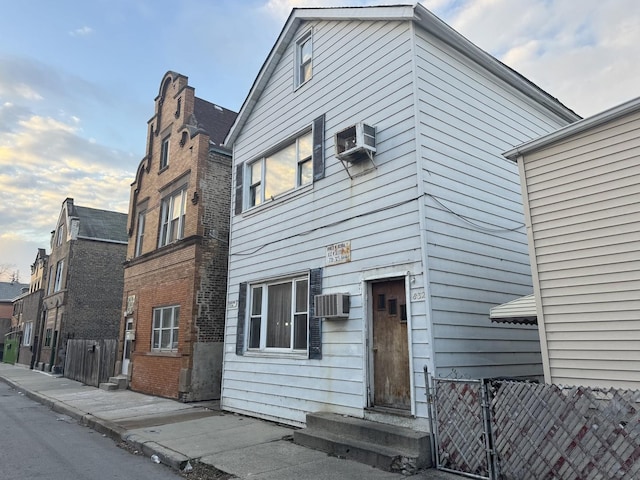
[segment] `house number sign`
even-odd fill
[[[350,241],[346,241],[326,246],[326,264],[327,266],[345,263],[350,262],[351,258],[351,246]]]

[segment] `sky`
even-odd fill
[[[165,73],[170,70],[186,75],[197,96],[237,112],[293,7],[378,5],[408,3],[402,0],[394,2],[343,0],[89,0],[31,0],[24,2],[0,1],[0,184],[0,280],[7,280],[9,274],[19,272],[19,280],[27,283],[39,247],[50,253],[50,239],[64,199],[72,196],[76,205],[126,212],[134,173],[145,152],[148,121],[154,113],[154,101]],[[640,3],[636,0],[425,0],[421,3],[471,41],[520,73],[585,118],[640,96]]]

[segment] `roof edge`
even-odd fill
[[[508,159],[516,161],[518,157],[535,151],[543,148],[553,143],[558,142],[578,133],[597,127],[614,119],[640,110],[640,96],[608,109],[602,112],[578,121],[574,123],[561,128],[551,133],[517,146],[501,154]]]

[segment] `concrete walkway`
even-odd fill
[[[125,390],[107,391],[85,385],[79,382],[18,366],[0,363],[0,379],[32,399],[48,406],[58,413],[66,414],[83,424],[118,441],[123,441],[138,449],[148,456],[157,455],[163,463],[180,470],[191,460],[197,460],[243,479],[279,480],[296,479],[402,479],[403,475],[383,471],[355,462],[331,457],[322,452],[306,448],[292,443],[293,428],[257,419],[220,411],[214,402],[184,403]],[[417,480],[437,479],[459,480],[463,477],[429,469],[410,477]]]

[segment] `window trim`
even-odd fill
[[[282,142],[262,156],[246,163],[246,171],[244,177],[246,180],[246,196],[243,201],[246,207],[243,211],[259,207],[265,204],[270,200],[274,200],[295,191],[312,185],[314,181],[313,150],[313,124],[286,141]],[[295,159],[296,169],[294,181],[294,187],[271,196],[267,199],[266,189],[268,186],[266,180],[268,173],[267,160],[272,157],[292,146],[295,145]],[[308,156],[301,158],[301,140],[309,135],[310,151]],[[258,164],[260,168],[260,179],[257,181],[253,181],[252,174],[252,170]],[[308,170],[309,179],[306,183],[302,183],[302,170],[305,165]],[[254,192],[259,189],[260,197],[259,201],[255,203],[254,196]]]
[[[281,355],[308,358],[309,352],[309,332],[311,316],[310,287],[309,273],[250,283],[247,289],[247,301],[245,318],[240,320],[245,322],[246,342],[244,354],[264,356],[272,355],[277,356]],[[290,325],[289,330],[289,347],[267,347],[268,327],[268,313],[269,287],[288,283],[291,287],[291,302],[289,312]],[[306,315],[305,348],[295,348],[296,326],[295,315]],[[300,282],[306,282],[305,301],[306,311],[296,311],[296,298]],[[258,347],[251,347],[252,339],[252,322],[255,318],[260,322]],[[262,289],[260,311],[255,314],[254,305],[254,291],[258,289]]]
[[[155,307],[152,309],[151,330],[151,343],[150,347],[152,352],[177,352],[179,349],[179,331],[180,309],[180,305],[168,305],[170,306]],[[159,327],[156,327],[156,312],[164,312],[166,310],[171,310],[171,326],[167,328],[162,327],[162,319],[164,314],[161,313],[160,320],[161,323]],[[170,337],[169,344],[172,345],[175,343],[176,347],[162,347],[162,332],[169,329],[170,333]],[[158,331],[158,346],[156,346],[156,331]]]
[[[295,63],[294,67],[295,71],[294,76],[294,89],[297,89],[309,82],[313,77],[313,40],[312,29],[310,29],[305,32],[296,40],[295,47]],[[303,48],[306,43],[310,41],[311,54],[309,59],[306,63],[303,58]],[[310,69],[309,78],[304,79],[303,69],[309,64]]]

